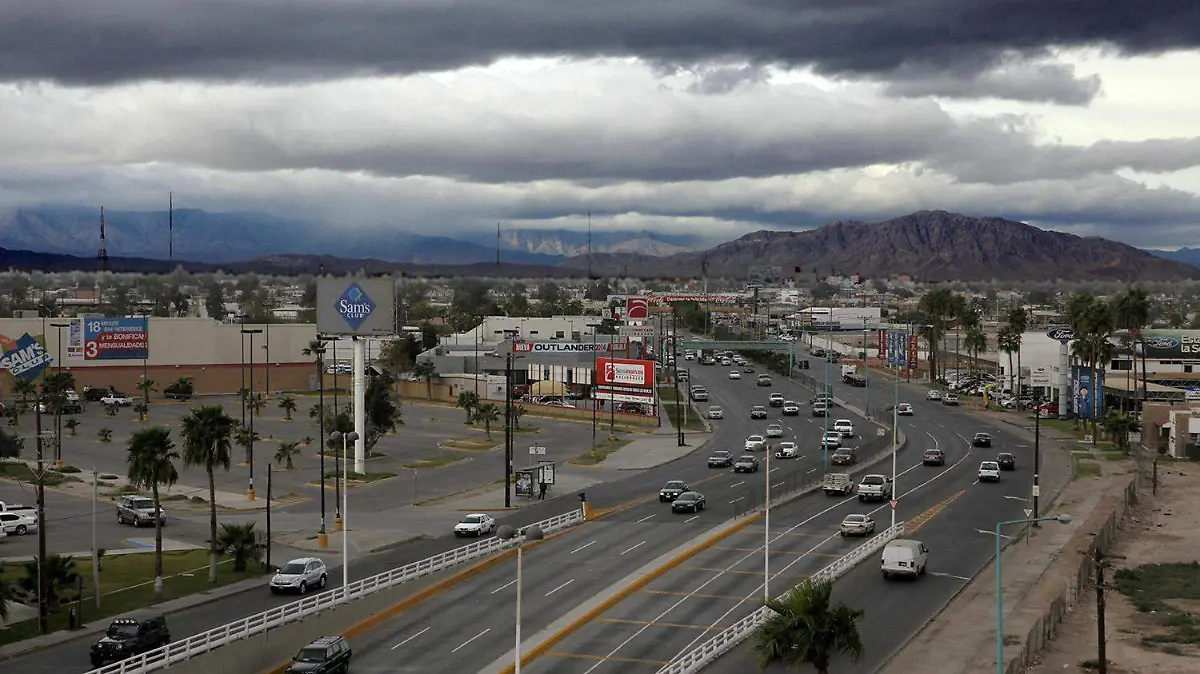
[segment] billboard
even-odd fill
[[[918,366],[919,354],[919,336],[911,333],[907,338],[907,368],[914,371]]]
[[[877,334],[878,357],[881,361],[886,358],[887,348],[888,331],[885,329],[878,329]]]
[[[891,367],[900,367],[904,365],[906,361],[906,354],[905,333],[897,331],[890,331],[888,341],[888,362]]]
[[[1125,351],[1132,349],[1135,355],[1140,356],[1144,354],[1146,358],[1168,360],[1200,360],[1200,330],[1156,329],[1132,333],[1125,331],[1119,331],[1110,336],[1110,341]]]
[[[392,277],[375,278],[353,277],[342,278],[320,277],[317,281],[317,332],[324,335],[358,336],[390,335],[395,333],[395,286]]]
[[[649,394],[639,395],[614,391],[607,389],[597,389],[594,395],[595,400],[623,403],[650,405],[654,405],[654,396]]]
[[[626,298],[625,320],[640,321],[648,320],[649,316],[649,302],[647,298],[642,296],[632,296]]]
[[[0,369],[8,370],[15,379],[30,380],[36,379],[52,362],[52,358],[43,345],[29,333],[25,333],[22,337],[16,340],[6,337],[0,340],[4,350],[0,358]]]
[[[624,386],[648,389],[652,388],[654,380],[654,361],[599,358],[597,362],[597,376],[596,383],[600,386]]]
[[[627,342],[623,340],[615,341],[608,342],[584,342],[562,341],[544,342],[514,341],[512,345],[512,354],[559,354],[605,352],[625,351],[628,347]]]
[[[1103,416],[1104,410],[1104,369],[1096,370],[1096,383],[1092,378],[1093,373],[1090,367],[1075,365],[1071,367],[1072,390],[1072,404],[1075,415],[1081,419],[1090,420],[1095,416]]]
[[[95,317],[87,317],[74,320],[68,330],[67,343],[67,355],[68,359],[89,361],[102,360],[142,360],[148,358],[149,353],[148,334],[148,319],[144,317],[125,317],[117,318]]]

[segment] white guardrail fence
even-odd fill
[[[230,643],[248,638],[298,621],[357,599],[514,546],[520,538],[502,539],[493,536],[461,546],[435,556],[336,588],[292,602],[192,636],[134,657],[93,670],[86,674],[141,674],[167,668],[173,664],[198,656]],[[585,522],[584,513],[579,509],[535,523],[547,534]]]
[[[677,658],[659,670],[657,674],[695,674],[746,639],[771,615],[771,609],[761,607],[714,636],[693,650]],[[901,536],[904,530],[904,522],[890,527],[812,576],[813,581],[833,581],[881,549],[889,542]]]

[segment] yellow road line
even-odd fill
[[[908,521],[905,525],[904,536],[915,533],[952,503],[966,493],[966,490],[962,490],[953,495],[917,516]]]
[[[640,593],[657,595],[717,599],[732,600],[739,601],[756,597],[697,593],[691,592],[639,589]]]
[[[612,657],[554,651],[546,651],[545,655],[554,657],[580,659],[609,662],[619,662],[641,664],[666,665],[670,661],[619,657]]]
[[[805,557],[827,557],[838,558],[846,556],[842,554],[807,552],[803,552],[784,550],[779,550],[772,547],[771,554],[791,555]],[[748,553],[760,552],[763,548],[747,548],[724,546],[713,546],[709,549],[715,550],[743,552]]]
[[[695,629],[705,630],[709,628],[703,625],[668,622],[655,622],[629,619],[611,618],[599,618],[594,622],[603,623],[629,624],[643,626]]]
[[[676,568],[679,570],[734,574],[762,576],[762,571],[746,571],[730,570],[719,568],[684,565]]]

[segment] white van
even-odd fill
[[[889,580],[893,577],[900,576],[915,579],[926,572],[929,549],[920,541],[908,539],[897,539],[888,543],[882,552],[881,565],[882,574],[885,580]]]

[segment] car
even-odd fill
[[[687,351],[684,356],[685,360],[690,361],[696,360],[695,359],[695,353],[691,351]]]
[[[756,372],[755,368],[747,365],[742,368],[742,372],[748,374],[752,374]]]
[[[926,395],[926,399],[930,401],[940,401],[942,398],[942,393],[938,390],[929,390]]]
[[[997,463],[1002,471],[1014,471],[1016,468],[1015,456],[1010,453],[1000,453],[997,457]]]
[[[111,389],[107,387],[91,387],[85,386],[83,389],[83,399],[89,402],[100,402],[103,397],[109,393]]]
[[[850,514],[844,518],[839,528],[839,533],[841,537],[852,536],[869,536],[875,534],[876,526],[874,521],[869,515],[863,514]]]
[[[939,449],[927,449],[923,454],[923,465],[928,466],[934,465],[939,466],[945,466],[945,455],[943,451]]]
[[[292,664],[285,670],[285,674],[349,674],[352,655],[352,650],[348,641],[340,636],[325,636],[317,639],[302,648],[293,658]]]
[[[40,520],[39,516],[37,506],[25,505],[21,504],[0,502],[0,512],[10,512],[26,516],[31,518],[36,522]]]
[[[799,415],[800,409],[799,405],[795,402],[790,400],[785,400],[782,409],[782,414],[785,416],[795,416]]]
[[[108,663],[118,662],[156,649],[170,643],[170,634],[165,617],[161,612],[151,609],[142,609],[113,619],[101,639],[90,647],[90,658],[93,668],[99,668]]]
[[[841,441],[842,437],[840,433],[832,431],[830,431],[823,434],[821,444],[823,449],[837,449],[841,447]]]
[[[736,370],[734,370],[729,372],[728,377],[731,380],[740,380],[742,377],[742,373]]]
[[[854,425],[849,419],[839,419],[834,422],[833,426],[833,430],[839,433],[841,436],[846,438],[854,436]]]
[[[700,387],[694,387],[691,391],[691,397],[693,401],[708,401],[709,395],[707,389]]]
[[[168,399],[172,399],[184,401],[188,400],[194,395],[194,387],[190,380],[184,379],[171,384],[164,389],[164,396]]]
[[[706,504],[706,500],[704,496],[697,492],[689,491],[682,494],[671,503],[672,512],[690,512],[697,513],[705,509]]]
[[[749,473],[758,471],[760,464],[758,459],[751,455],[743,455],[738,458],[733,467],[735,473]]]
[[[676,379],[681,382],[690,382],[690,373],[686,370],[676,370]]]
[[[685,481],[679,480],[670,480],[660,490],[659,498],[660,502],[671,502],[678,498],[683,493],[690,491],[690,487]]]
[[[986,433],[976,433],[973,438],[972,442],[972,446],[975,447],[988,448],[992,446],[993,439],[992,436]]]
[[[776,408],[781,408],[785,401],[783,395],[779,393],[774,393],[769,396],[768,401],[768,406]]]
[[[813,417],[825,417],[829,415],[829,409],[826,403],[822,402],[816,402],[811,407]]]
[[[292,560],[279,567],[269,583],[270,591],[274,594],[293,591],[304,595],[310,589],[324,589],[328,579],[326,565],[321,559],[314,557],[306,557]]]
[[[723,450],[717,450],[708,457],[707,464],[710,468],[732,467],[734,459],[730,452]]]
[[[768,412],[765,406],[757,405],[752,407],[750,413],[751,419],[764,419],[768,417]]]
[[[999,464],[995,461],[983,461],[980,465],[978,473],[978,481],[983,482],[1000,482],[1000,469]]]
[[[914,416],[914,409],[912,405],[908,403],[901,403],[896,407],[896,412],[898,416]]]
[[[29,533],[35,533],[38,529],[38,522],[36,518],[29,515],[16,512],[7,511],[5,512],[0,512],[0,530],[4,531],[6,535],[10,535],[23,536]]]
[[[731,359],[729,358],[723,358],[720,362],[721,367],[722,366],[731,366],[733,363]]]
[[[772,380],[770,376],[764,374],[760,374],[756,381],[756,385],[760,387],[768,387],[772,386]]]
[[[782,438],[784,434],[784,428],[779,424],[771,424],[767,426],[766,433],[766,438]]]
[[[496,531],[497,525],[496,521],[489,515],[481,513],[473,513],[463,516],[454,527],[454,533],[456,537],[472,536],[479,537]]]
[[[887,500],[892,498],[892,487],[891,478],[881,474],[870,474],[863,477],[859,483],[859,492],[858,497],[860,502],[873,501],[880,501]]]
[[[130,524],[136,527],[155,525],[155,506],[153,498],[137,495],[125,495],[118,501],[116,513],[117,523],[122,524]],[[166,512],[159,506],[158,511],[160,524],[166,525]]]
[[[132,406],[133,402],[133,398],[129,394],[118,392],[109,392],[100,399],[101,403],[107,406],[116,406],[123,407]]]
[[[775,457],[782,459],[797,458],[799,455],[798,447],[795,442],[786,441],[780,443],[778,450],[775,453]]]
[[[929,551],[927,547],[920,541],[908,539],[897,539],[890,542],[884,547],[881,557],[881,571],[884,579],[889,580],[897,576],[915,579],[926,573]]]
[[[745,451],[762,451],[766,449],[766,439],[761,435],[751,435],[746,439],[744,447]]]
[[[712,420],[717,419],[723,419],[723,411],[721,407],[717,406],[710,406],[707,412],[708,419]]]
[[[855,450],[851,448],[838,448],[830,458],[831,465],[853,465],[857,463],[857,458]]]
[[[942,404],[948,406],[959,406],[960,404],[959,398],[956,394],[946,393],[942,398]]]

